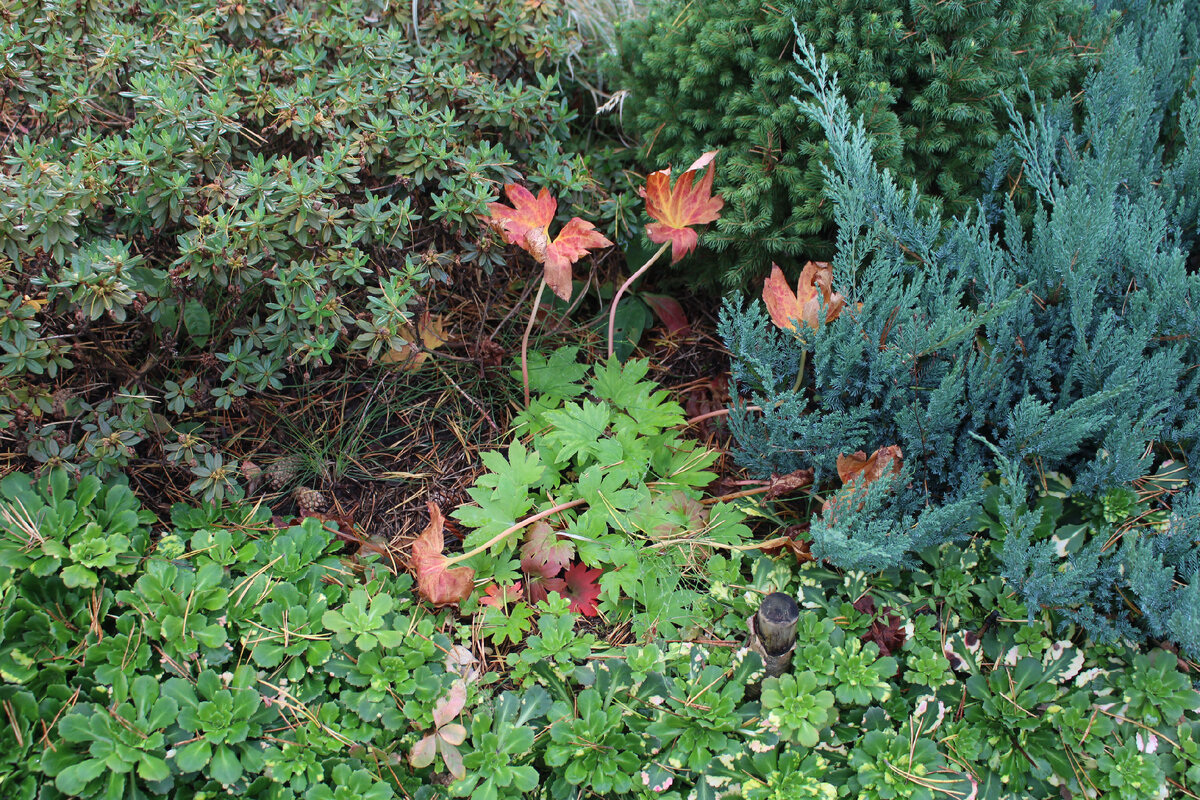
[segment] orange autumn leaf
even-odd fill
[[[672,263],[676,263],[697,247],[698,235],[690,226],[709,223],[718,219],[724,202],[720,196],[712,196],[711,192],[715,168],[712,162],[718,151],[713,151],[702,154],[678,179],[672,189],[670,182],[670,167],[649,174],[645,187],[639,192],[645,197],[647,212],[656,222],[645,227],[651,241],[660,244],[670,242],[672,246]],[[695,182],[696,173],[707,165],[708,169],[699,182]]]
[[[903,453],[898,445],[889,445],[876,450],[868,457],[864,451],[858,451],[850,455],[838,455],[836,465],[839,476],[845,486],[851,487],[851,495],[856,496],[869,485],[882,477],[889,471],[894,475],[900,474],[903,464]],[[833,518],[836,518],[837,498],[833,497],[823,502],[822,509]],[[857,507],[861,509],[865,501],[857,503]]]
[[[505,241],[523,248],[543,265],[546,283],[556,295],[565,301],[570,299],[572,287],[571,265],[585,255],[589,250],[610,246],[614,244],[596,230],[593,224],[574,216],[552,241],[549,236],[549,226],[553,221],[558,203],[544,187],[536,197],[528,190],[520,185],[510,184],[504,188],[512,207],[496,202],[488,203],[492,224],[499,230]]]
[[[898,445],[889,445],[876,450],[869,457],[862,451],[858,451],[848,456],[839,454],[837,458],[837,471],[844,484],[858,483],[860,478],[862,487],[869,485],[883,476],[890,466],[891,472],[898,475],[903,467],[903,453]]]
[[[832,291],[832,269],[829,263],[809,261],[803,268],[796,292],[792,292],[782,270],[773,263],[771,275],[764,281],[763,300],[774,324],[782,329],[796,330],[796,320],[815,330],[819,327],[821,304],[826,308],[825,323],[833,322],[841,313],[845,304],[844,297]]]
[[[429,502],[430,523],[412,544],[411,566],[416,575],[418,593],[435,606],[453,605],[468,597],[473,589],[474,570],[468,567],[448,568],[446,563],[449,559],[443,554],[444,542],[443,530],[445,521],[440,509],[435,503]]]
[[[494,583],[488,586],[485,591],[485,595],[480,601],[480,606],[488,606],[500,609],[504,609],[523,598],[522,582],[518,581],[512,584],[501,585]]]

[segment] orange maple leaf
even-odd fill
[[[868,457],[864,451],[858,451],[848,456],[839,454],[837,458],[837,471],[844,484],[857,483],[860,478],[863,487],[882,477],[889,466],[894,474],[899,474],[903,464],[903,453],[898,445],[889,445],[876,450]]]
[[[851,496],[857,495],[873,482],[883,477],[890,470],[892,474],[899,475],[903,465],[903,454],[899,445],[890,445],[877,449],[868,457],[864,451],[858,451],[848,456],[839,453],[836,464],[838,473],[845,486],[851,487]],[[824,502],[822,507],[824,512],[837,512],[837,497],[832,497]],[[861,509],[865,501],[860,501],[857,507]]]
[[[512,207],[496,202],[488,203],[490,219],[507,243],[522,247],[544,266],[544,276],[547,284],[555,294],[565,301],[570,299],[572,287],[571,265],[585,255],[589,250],[610,246],[614,244],[596,230],[593,224],[578,217],[572,217],[551,242],[549,235],[549,226],[553,221],[558,203],[544,187],[536,197],[521,185],[509,184],[504,188]]]
[[[418,592],[424,598],[436,606],[453,605],[468,597],[473,590],[474,569],[467,567],[448,568],[445,563],[450,559],[443,554],[444,542],[443,530],[445,521],[440,509],[435,503],[429,502],[430,524],[412,543],[411,565],[416,575]]]
[[[670,168],[653,172],[648,176],[646,186],[639,192],[645,197],[647,212],[657,222],[647,225],[646,232],[651,241],[661,244],[672,242],[672,263],[676,263],[697,247],[698,235],[690,226],[709,223],[718,219],[724,202],[720,196],[712,196],[711,191],[715,168],[712,162],[718,151],[711,151],[702,155],[678,178],[673,188],[670,184]],[[696,172],[708,165],[708,170],[698,183],[694,183]]]
[[[792,292],[782,270],[773,263],[771,275],[764,281],[763,300],[774,324],[783,329],[796,330],[796,321],[800,322],[815,330],[820,326],[820,310],[822,302],[826,310],[825,323],[831,322],[840,316],[845,304],[844,297],[832,291],[832,267],[829,263],[809,261],[803,268],[796,292]]]

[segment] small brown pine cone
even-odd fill
[[[305,487],[298,487],[292,491],[292,496],[296,503],[302,516],[318,511],[322,510],[328,506],[328,499],[321,493],[313,489]]]
[[[276,460],[264,469],[263,474],[274,489],[280,489],[296,478],[303,464],[302,459],[297,455],[289,455]]]

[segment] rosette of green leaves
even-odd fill
[[[605,693],[596,688],[586,688],[578,694],[573,704],[563,701],[555,702],[549,711],[550,739],[545,752],[545,764],[556,769],[551,788],[554,797],[563,799],[574,794],[572,787],[581,787],[601,796],[628,792],[633,786],[633,776],[641,764],[644,742],[633,730],[637,720],[630,709],[615,697],[620,684],[612,684]]]
[[[833,693],[824,688],[826,682],[812,672],[805,671],[794,675],[786,674],[776,678],[768,678],[763,683],[761,701],[768,722],[777,729],[781,737],[807,748],[815,747],[820,738],[820,731],[827,725],[835,699]]]
[[[168,765],[166,730],[176,722],[180,706],[168,691],[160,693],[158,681],[148,675],[139,675],[130,682],[122,677],[113,685],[112,704],[106,707],[96,703],[78,704],[60,720],[58,728],[64,744],[55,749],[48,749],[42,761],[42,769],[53,778],[55,787],[68,796],[85,798],[139,796],[147,788],[158,795],[169,791],[173,783],[172,771]]]
[[[20,473],[9,474],[0,484],[0,566],[29,572],[39,578],[58,574],[68,587],[95,587],[103,574],[126,575],[135,570],[148,544],[147,526],[154,516],[142,510],[128,487],[120,483],[103,484],[98,478],[90,475],[73,488],[65,470],[52,470],[36,481]]]
[[[201,672],[194,683],[174,677],[164,684],[163,694],[178,703],[178,724],[188,735],[175,752],[173,764],[183,774],[203,771],[207,776],[225,786],[233,786],[247,774],[256,774],[263,769],[264,757],[259,741],[263,733],[263,725],[275,718],[275,714],[264,705],[262,696],[258,690],[255,669],[244,665],[221,677],[210,668]]]
[[[467,771],[466,777],[451,786],[452,795],[479,800],[501,800],[505,798],[520,798],[536,789],[539,783],[539,773],[532,764],[537,728],[531,724],[545,717],[552,704],[549,694],[537,686],[520,695],[504,691],[489,711],[475,710],[470,727],[470,751],[463,756],[463,764]]]

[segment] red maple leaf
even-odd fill
[[[530,527],[526,540],[521,549],[521,567],[524,572],[539,575],[545,578],[551,578],[559,574],[569,563],[574,554],[574,544],[568,539],[561,539],[546,521],[540,521]]]
[[[502,586],[494,583],[488,586],[485,592],[485,597],[480,600],[480,605],[503,609],[522,598],[522,583],[518,581],[515,583]]]
[[[558,202],[543,187],[536,198],[528,189],[516,184],[509,184],[504,188],[512,207],[496,202],[488,203],[492,224],[499,230],[506,242],[522,247],[544,266],[544,276],[547,284],[555,294],[565,301],[570,299],[572,287],[571,265],[592,249],[612,246],[612,242],[595,230],[594,225],[574,216],[551,242],[549,235],[549,226],[553,221]]]
[[[443,530],[445,521],[439,507],[431,501],[428,505],[430,522],[426,529],[412,542],[411,565],[416,574],[417,586],[420,595],[436,606],[456,604],[470,595],[474,587],[474,570],[468,567],[449,568],[446,563],[450,559],[443,554],[444,542]]]
[[[564,579],[557,577],[547,577],[535,574],[527,574],[527,580],[525,584],[529,602],[536,603],[545,600],[552,591],[566,596],[566,585]]]
[[[698,242],[698,234],[690,226],[712,222],[719,218],[724,200],[718,196],[712,196],[711,191],[715,168],[711,163],[716,155],[716,150],[702,154],[678,179],[672,189],[670,182],[670,168],[653,172],[648,176],[646,186],[639,192],[645,197],[647,212],[656,222],[646,226],[647,236],[656,243],[672,242],[672,263],[676,263],[695,248]],[[710,167],[698,183],[694,183],[696,173],[706,165]]]
[[[563,572],[564,590],[560,591],[570,602],[570,609],[585,616],[598,616],[597,602],[601,591],[596,581],[603,571],[598,569],[589,569],[581,563],[574,563]]]

